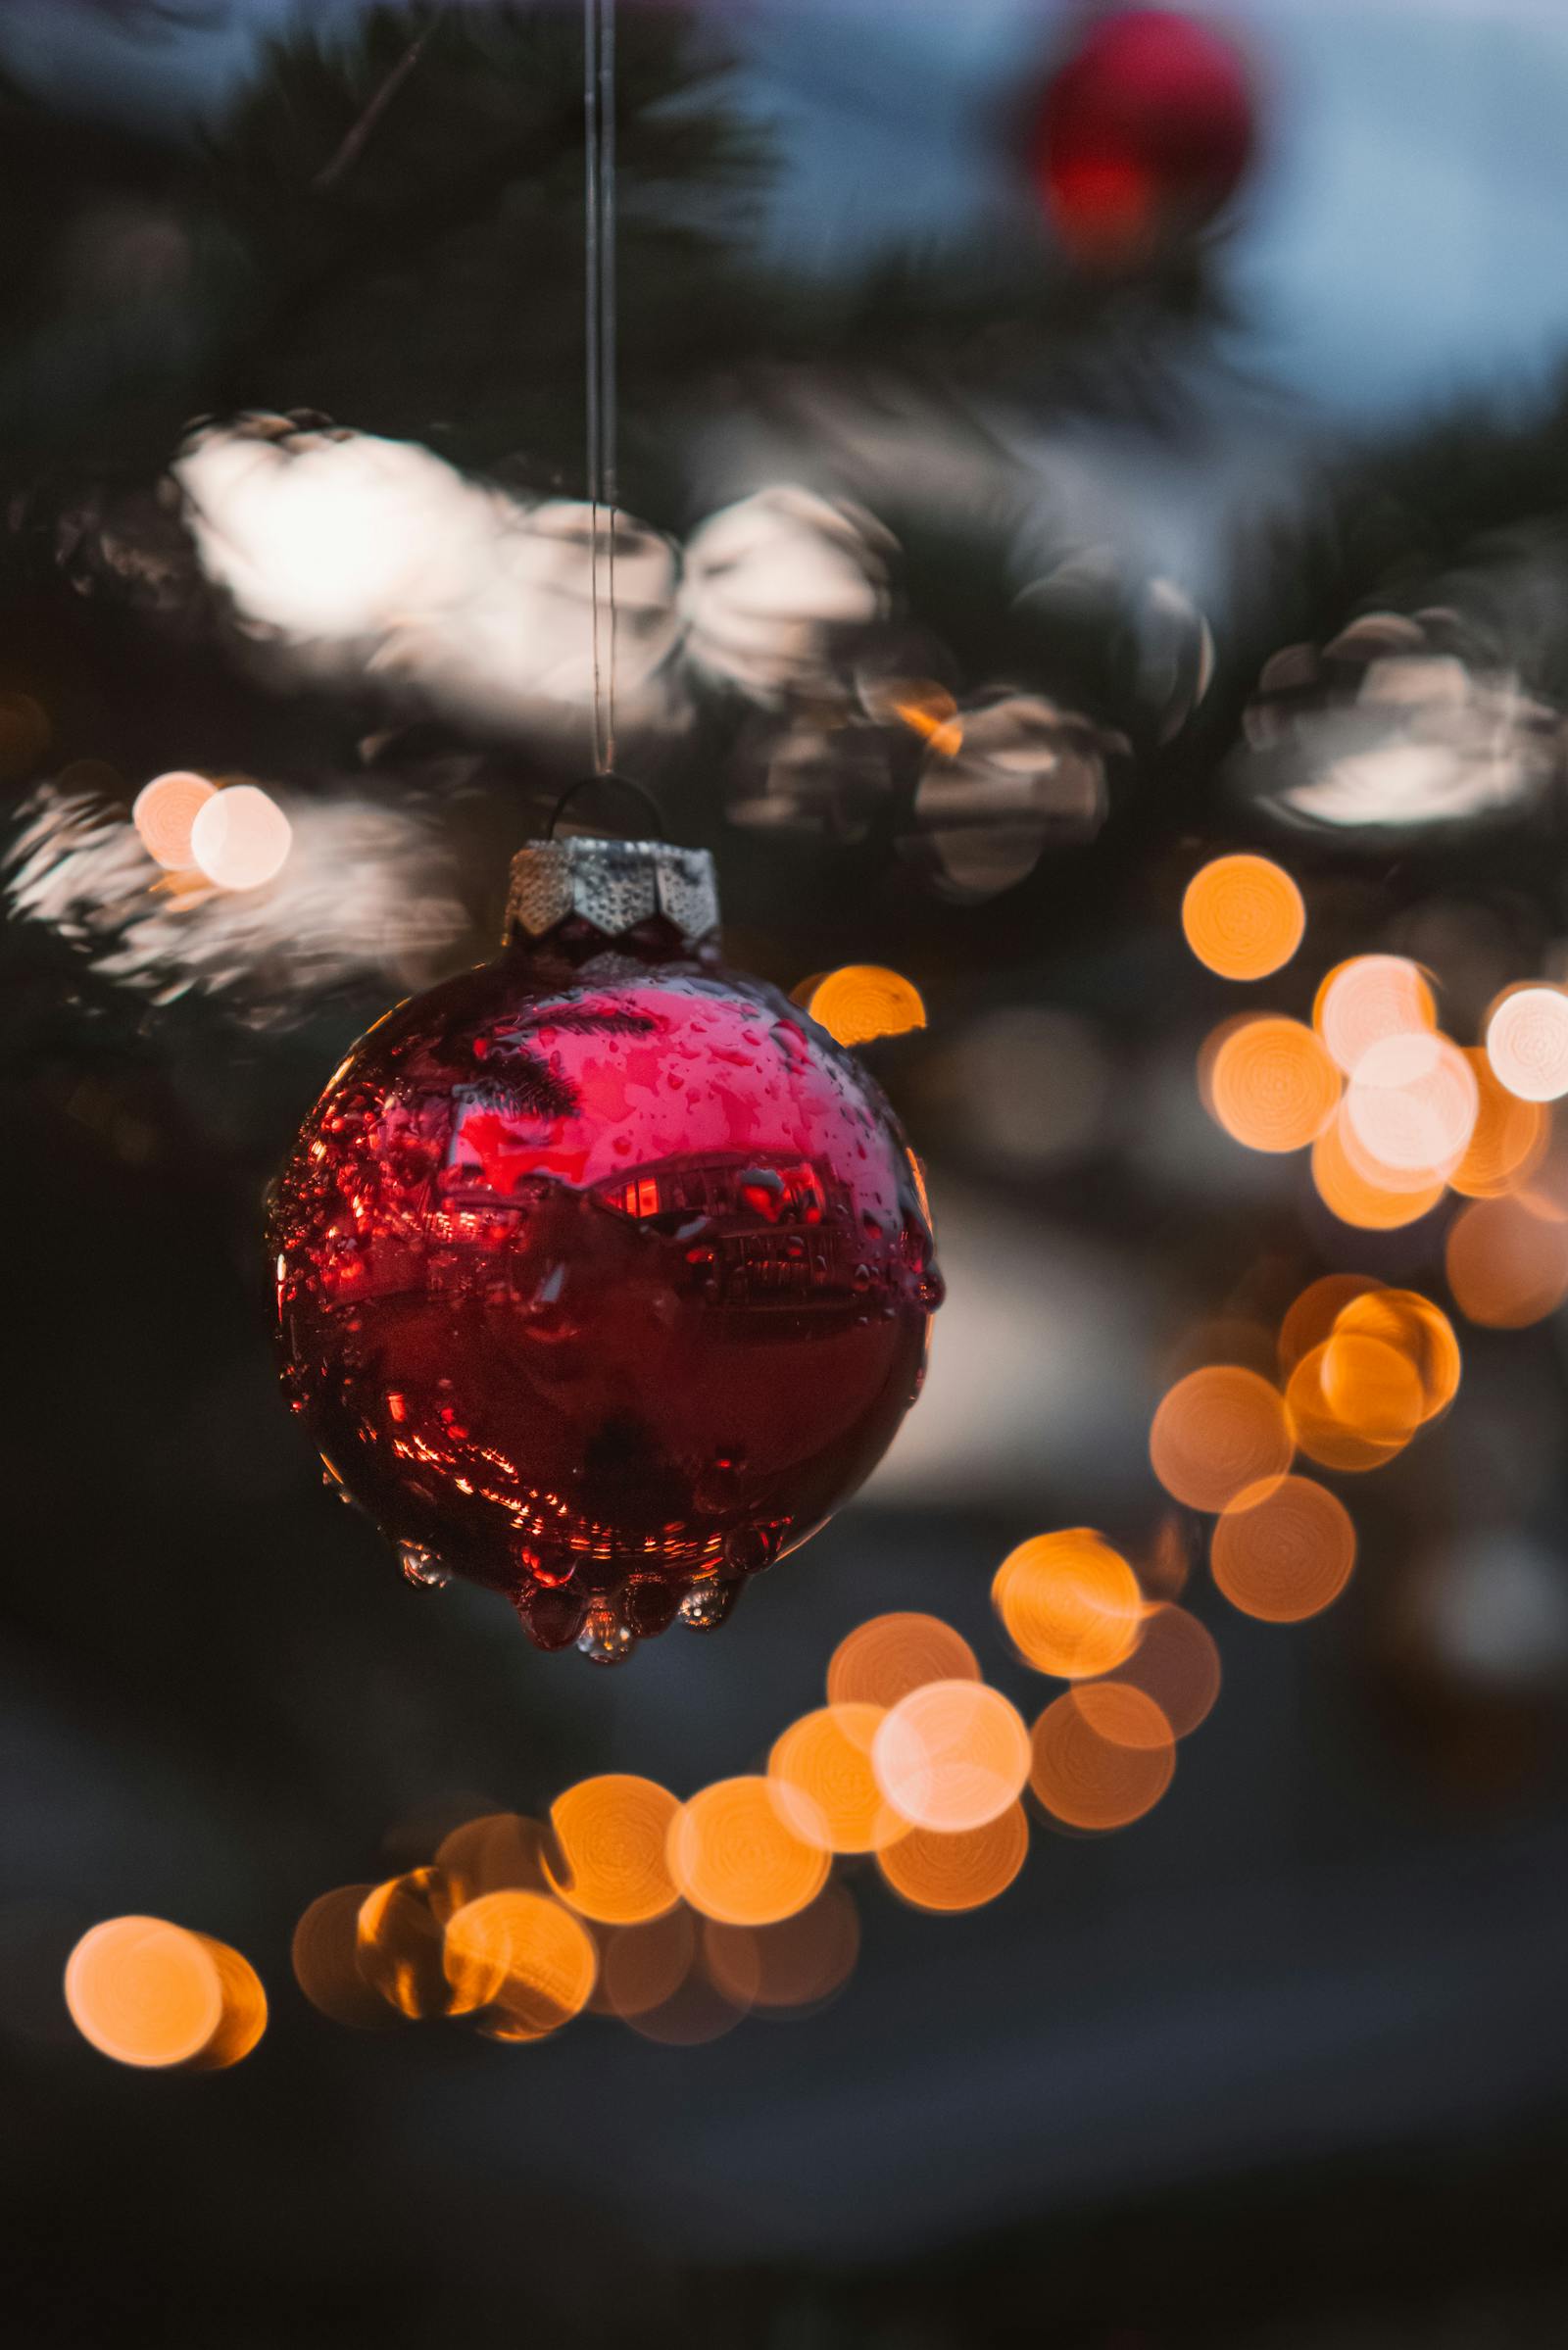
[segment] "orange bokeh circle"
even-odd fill
[[[1033,1538],[1016,1547],[1001,1564],[993,1581],[993,1603],[1019,1656],[1038,1671],[1070,1679],[1102,1674],[1122,1662],[1137,1645],[1143,1614],[1143,1594],[1131,1566],[1099,1536],[1089,1529],[1073,1529]]]
[[[1121,1827],[1145,1815],[1164,1795],[1175,1770],[1175,1740],[1156,1703],[1144,1692],[1116,1682],[1082,1685],[1065,1692],[1041,1714],[1032,1734],[1031,1788],[1048,1813],[1073,1827],[1101,1831]]]
[[[671,1874],[685,1899],[697,1910],[723,1923],[754,1926],[771,1924],[805,1907],[820,1891],[830,1866],[827,1852],[801,1837],[790,1825],[775,1788],[762,1777],[739,1776],[701,1788],[676,1814],[670,1826],[667,1850]]]
[[[605,1774],[576,1784],[558,1797],[550,1812],[557,1851],[543,1850],[542,1865],[553,1890],[572,1908],[599,1923],[623,1925],[646,1922],[673,1906],[679,1894],[668,1868],[666,1850],[669,1827],[679,1807],[675,1797],[656,1782],[630,1774]]]
[[[790,1828],[806,1841],[833,1853],[854,1854],[873,1851],[907,1833],[907,1823],[887,1803],[877,1783],[871,1760],[872,1743],[886,1709],[866,1703],[846,1703],[820,1708],[791,1725],[773,1744],[767,1772]]]
[[[877,1856],[879,1869],[891,1888],[913,1907],[936,1912],[961,1912],[984,1906],[1004,1891],[1018,1876],[1027,1856],[1030,1829],[1021,1803],[1015,1801],[993,1820],[976,1829],[950,1836],[918,1829]]]
[[[1313,1480],[1295,1476],[1263,1484],[1240,1495],[1215,1526],[1211,1547],[1211,1571],[1220,1590],[1243,1612],[1270,1622],[1297,1622],[1320,1612],[1338,1596],[1349,1579],[1356,1555],[1355,1530],[1342,1501]]]
[[[1220,976],[1237,981],[1256,980],[1279,969],[1295,955],[1304,934],[1306,917],[1301,892],[1290,874],[1270,859],[1250,854],[1235,854],[1212,859],[1194,876],[1184,895],[1181,919],[1186,941],[1197,958]]]
[[[1210,1365],[1189,1374],[1168,1392],[1155,1411],[1149,1449],[1155,1474],[1168,1493],[1191,1507],[1216,1513],[1241,1488],[1289,1469],[1295,1446],[1290,1417],[1279,1392],[1256,1373],[1235,1365]]]
[[[834,1703],[869,1703],[889,1709],[920,1685],[942,1680],[980,1679],[980,1668],[972,1648],[955,1629],[938,1617],[913,1611],[894,1611],[869,1619],[841,1640],[829,1662],[826,1680],[828,1699]]]
[[[1340,1074],[1316,1034],[1302,1023],[1280,1015],[1259,1015],[1232,1026],[1205,1064],[1204,1097],[1214,1118],[1237,1142],[1264,1153],[1290,1152],[1309,1147],[1334,1117],[1343,1089]]]

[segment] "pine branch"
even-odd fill
[[[328,162],[315,175],[311,185],[318,193],[331,188],[352,168],[366,148],[379,121],[416,69],[441,20],[441,9],[437,9],[389,73],[377,87],[361,117],[351,127]]]

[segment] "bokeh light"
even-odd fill
[[[883,966],[860,964],[837,968],[816,984],[808,1006],[809,1015],[842,1046],[852,1047],[926,1027],[926,1010],[918,990],[901,974]]]
[[[963,745],[963,724],[956,699],[949,690],[932,679],[865,673],[858,679],[861,708],[877,724],[903,724],[943,757],[955,757]]]
[[[132,820],[145,851],[159,864],[169,871],[187,871],[194,863],[191,841],[192,827],[201,808],[216,795],[217,788],[208,778],[192,771],[172,770],[153,778],[137,795],[131,809]]]
[[[1318,1278],[1299,1294],[1282,1320],[1277,1343],[1281,1374],[1287,1381],[1300,1359],[1332,1335],[1341,1311],[1355,1298],[1383,1286],[1373,1276],[1354,1273],[1334,1273]]]
[[[1449,1288],[1462,1313],[1475,1324],[1505,1329],[1525,1328],[1544,1319],[1568,1298],[1568,1226],[1548,1201],[1539,1200],[1528,1190],[1516,1196],[1473,1200],[1456,1217],[1446,1236],[1445,1262]]]
[[[739,2005],[766,2010],[815,2008],[836,1993],[849,1979],[858,1954],[860,1938],[859,1917],[854,1899],[844,1886],[830,1882],[810,1905],[787,1920],[757,1929],[706,1921],[702,1930],[703,1956],[710,1978],[720,1991]]]
[[[1055,1819],[1083,1830],[1103,1831],[1126,1826],[1152,1809],[1168,1788],[1175,1770],[1175,1741],[1157,1704],[1146,1692],[1115,1681],[1082,1685],[1066,1691],[1046,1709],[1034,1726],[1029,1783],[1040,1803]]]
[[[195,811],[190,830],[190,861],[213,883],[227,890],[242,891],[257,888],[275,878],[288,858],[293,830],[281,808],[264,791],[254,784],[240,783],[216,793]]]
[[[1157,1408],[1151,1431],[1150,1452],[1155,1474],[1168,1493],[1191,1507],[1216,1513],[1244,1487],[1288,1470],[1296,1447],[1290,1418],[1280,1394],[1258,1374],[1236,1365],[1210,1365],[1188,1374],[1169,1391]]]
[[[669,1873],[666,1850],[670,1825],[679,1806],[673,1794],[650,1780],[627,1774],[606,1774],[579,1783],[558,1797],[550,1812],[557,1852],[544,1852],[543,1863],[550,1884],[561,1899],[585,1916],[606,1924],[636,1924],[652,1919],[674,1905],[679,1892]]]
[[[1550,1131],[1549,1113],[1537,1102],[1523,1100],[1498,1080],[1485,1048],[1470,1048],[1465,1052],[1478,1085],[1477,1117],[1465,1152],[1447,1177],[1451,1189],[1467,1198],[1500,1197],[1526,1181],[1544,1153]]]
[[[1460,1349],[1450,1320],[1435,1302],[1415,1291],[1373,1287],[1346,1300],[1333,1325],[1335,1336],[1371,1338],[1394,1347],[1413,1367],[1422,1392],[1422,1421],[1430,1421],[1446,1410],[1458,1391],[1462,1368]],[[1343,1368],[1331,1362],[1325,1388],[1335,1395],[1344,1390]]]
[[[896,1811],[913,1826],[951,1834],[978,1828],[999,1816],[1021,1791],[1029,1770],[1029,1734],[1015,1708],[999,1691],[968,1680],[949,1680],[916,1689],[890,1710],[876,1732],[872,1749],[873,1768],[883,1794]]]
[[[484,2002],[481,1991],[468,1998],[446,1975],[443,1948],[444,1927],[454,1908],[446,1881],[441,1870],[422,1866],[373,1887],[361,1906],[358,1923],[358,1959],[362,1975],[395,2010],[409,2018],[421,2019],[459,2013]]]
[[[1022,1803],[1013,1801],[994,1819],[977,1828],[953,1835],[916,1829],[877,1856],[877,1865],[890,1887],[907,1904],[926,1911],[954,1913],[977,1909],[1001,1896],[1020,1873],[1028,1854],[1029,1827]]]
[[[1192,1573],[1192,1527],[1185,1511],[1169,1509],[1162,1512],[1140,1553],[1140,1582],[1152,1602],[1175,1601],[1180,1595]]]
[[[1313,1006],[1313,1024],[1333,1059],[1346,1074],[1353,1077],[1368,1051],[1385,1040],[1435,1028],[1437,1015],[1432,990],[1420,968],[1405,957],[1379,954],[1355,956],[1335,966],[1321,983]]]
[[[829,1662],[826,1681],[828,1698],[835,1704],[864,1703],[890,1709],[912,1690],[930,1682],[981,1678],[977,1658],[966,1640],[942,1619],[916,1611],[894,1611],[871,1618],[848,1635],[838,1645]]]
[[[1446,1186],[1442,1176],[1412,1182],[1408,1177],[1376,1176],[1369,1172],[1365,1153],[1348,1148],[1348,1124],[1343,1110],[1314,1142],[1311,1162],[1312,1182],[1324,1205],[1342,1222],[1361,1230],[1395,1230],[1417,1221],[1443,1201]]]
[[[73,1948],[65,1970],[65,1998],[74,2024],[90,2044],[119,2063],[145,2069],[189,2068],[214,2069],[235,2063],[255,2045],[268,2020],[265,1993],[249,1963],[225,1945],[154,1917],[134,1914],[106,1921],[89,1930]]]
[[[603,1938],[599,1977],[592,2002],[596,2010],[626,2020],[644,2015],[672,1999],[690,1973],[697,1947],[697,1926],[691,1910],[683,1903],[655,1919],[639,1926],[612,1929]]]
[[[710,2044],[734,2030],[750,2012],[750,2003],[727,1992],[712,1980],[699,1941],[693,1963],[668,1996],[656,2004],[625,2015],[622,2021],[639,2036],[663,2046],[687,2048]]]
[[[1507,992],[1492,1010],[1485,1029],[1485,1051],[1499,1085],[1523,1101],[1542,1102],[1558,1100],[1568,1093],[1568,992],[1546,985],[1524,985]]]
[[[794,1914],[817,1896],[829,1868],[828,1854],[793,1832],[773,1787],[764,1777],[741,1776],[718,1782],[700,1790],[676,1814],[670,1826],[667,1850],[672,1878],[691,1906],[719,1922],[748,1926],[767,1925]]]
[[[1347,1089],[1345,1102],[1346,1148],[1353,1153],[1354,1145],[1367,1155],[1361,1170],[1371,1179],[1446,1180],[1462,1159],[1479,1113],[1479,1088],[1470,1061],[1455,1044],[1436,1031],[1422,1030],[1381,1040],[1364,1051]]]
[[[255,1970],[239,1951],[205,1934],[200,1937],[218,1968],[223,2010],[218,2030],[191,2062],[196,2070],[227,2070],[250,2054],[266,2031],[269,2011],[265,1990]]]
[[[1257,980],[1281,968],[1295,955],[1304,934],[1306,915],[1301,893],[1294,880],[1279,864],[1257,855],[1238,854],[1217,858],[1204,865],[1189,884],[1183,900],[1181,920],[1188,945],[1199,960],[1224,978],[1240,981]]]
[[[993,1602],[1010,1640],[1024,1660],[1039,1671],[1069,1679],[1103,1674],[1131,1654],[1138,1641],[1143,1613],[1143,1594],[1131,1566],[1097,1534],[1084,1528],[1035,1537],[1016,1547],[998,1568],[993,1584]]]
[[[122,2063],[145,2067],[165,2067],[189,2063],[215,2034],[222,2018],[221,1986],[217,1965],[200,1937],[151,1916],[128,1916],[107,1921],[89,1931],[73,1949],[64,1975],[67,2005],[79,2032],[103,2053]]]
[[[595,1983],[598,1956],[591,1936],[579,1920],[551,1896],[529,1891],[505,1890],[483,1895],[456,1911],[445,1928],[444,1966],[453,1989],[453,2013],[497,2010],[497,2036],[537,2038],[561,2028],[585,2007]]]
[[[352,1884],[333,1888],[315,1899],[301,1916],[291,1941],[293,1971],[303,1993],[318,2011],[337,2024],[356,2030],[395,2030],[403,2011],[389,2004],[362,1972],[359,1960],[359,1917],[365,1901],[376,1888],[371,1884]]]
[[[875,1850],[907,1833],[907,1823],[887,1803],[876,1781],[871,1762],[872,1740],[886,1713],[882,1707],[862,1702],[830,1704],[798,1720],[776,1741],[769,1756],[768,1774],[791,1829],[806,1841],[831,1852],[850,1854]]]
[[[514,1812],[479,1815],[462,1822],[444,1836],[436,1849],[432,1892],[437,1915],[444,1920],[458,1908],[485,1893],[505,1889],[549,1890],[550,1882],[545,1865],[545,1832],[539,1822]]]
[[[1240,1494],[1215,1527],[1211,1546],[1211,1572],[1220,1590],[1242,1612],[1270,1622],[1298,1622],[1320,1612],[1336,1598],[1348,1583],[1355,1561],[1356,1542],[1352,1521],[1340,1499],[1312,1479],[1291,1476],[1261,1484]]]
[[[1182,1738],[1194,1732],[1210,1712],[1220,1693],[1222,1671],[1218,1648],[1211,1635],[1190,1610],[1165,1602],[1146,1608],[1135,1652],[1114,1670],[1113,1680],[1141,1690],[1154,1701],[1175,1738]]]
[[[1244,1018],[1230,1027],[1206,1061],[1202,1091],[1212,1115],[1232,1138],[1250,1149],[1271,1154],[1307,1148],[1332,1120],[1341,1097],[1341,1078],[1317,1035],[1302,1023],[1278,1014]]]
[[[111,985],[164,1004],[189,993],[228,1003],[253,1027],[294,1024],[322,989],[351,978],[399,995],[451,967],[449,958],[471,927],[458,878],[458,855],[428,808],[340,792],[296,803],[287,862],[269,888],[251,886],[262,874],[244,857],[204,874],[195,845],[191,868],[168,873],[150,889],[146,852],[121,808],[105,803],[100,785],[70,790],[59,781],[38,788],[24,809],[3,882],[9,909],[19,918],[57,929]],[[193,839],[218,809],[231,810],[251,787],[237,783],[215,794],[198,812]]]
[[[1383,1465],[1407,1444],[1426,1414],[1426,1395],[1416,1365],[1395,1346],[1380,1338],[1337,1330],[1329,1340],[1302,1357],[1291,1378],[1287,1394],[1300,1450],[1319,1465],[1343,1471],[1366,1471]]]

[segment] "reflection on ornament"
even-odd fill
[[[775,991],[721,966],[710,862],[703,854],[640,844],[575,840],[534,845],[516,859],[505,955],[396,1008],[350,1053],[306,1124],[275,1187],[270,1225],[287,1392],[352,1496],[388,1535],[416,1582],[450,1571],[513,1595],[535,1641],[612,1662],[674,1618],[708,1629],[727,1615],[740,1582],[802,1542],[858,1486],[885,1450],[918,1387],[927,1320],[942,1293],[909,1152],[881,1096],[849,1055]]]

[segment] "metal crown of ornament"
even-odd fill
[[[530,842],[513,858],[503,939],[517,930],[536,942],[565,919],[575,917],[610,937],[618,937],[660,914],[671,925],[683,946],[694,948],[714,936],[720,921],[713,860],[708,852],[658,841],[575,837]]]

